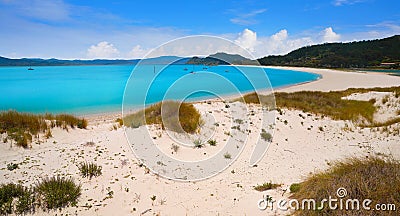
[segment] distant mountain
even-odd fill
[[[329,43],[304,47],[291,52],[289,54],[281,56],[270,56],[261,58],[257,60],[263,65],[284,66],[320,67],[327,68],[362,68],[375,67],[400,68],[400,35],[387,38],[376,40],[365,41],[346,43]]]
[[[56,66],[89,65],[134,65],[141,61],[142,64],[167,64],[171,63],[176,64],[185,64],[190,58],[185,58],[174,56],[160,56],[162,57],[151,58],[140,60],[141,59],[123,60],[108,60],[104,59],[86,60],[71,60],[49,59],[31,58],[13,59],[2,57],[0,57],[0,66]]]
[[[210,65],[227,65],[231,64],[238,65],[252,65],[257,64],[257,61],[251,60],[242,56],[237,54],[217,53],[208,56],[204,58],[198,57],[193,57],[185,63],[187,64],[191,64]]]

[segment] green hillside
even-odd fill
[[[345,43],[329,43],[304,47],[291,52],[289,54],[281,56],[269,56],[257,60],[263,65],[284,66],[295,66],[331,68],[368,68],[372,67],[391,68],[400,68],[400,35],[396,35],[388,38],[376,40],[364,41]]]

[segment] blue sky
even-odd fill
[[[253,0],[231,1],[214,0],[192,1],[119,1],[31,0],[0,0],[0,55],[13,58],[28,57],[78,59],[109,58],[139,58],[144,56],[147,52],[165,42],[180,37],[199,34],[218,36],[231,40],[247,49],[256,57],[274,54],[284,54],[306,45],[339,41],[349,41],[380,38],[400,34],[400,0],[315,0],[301,1],[291,0]]]

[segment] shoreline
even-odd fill
[[[342,71],[330,69],[309,68],[303,67],[272,66],[250,66],[245,67],[258,67],[285,70],[290,70],[311,73],[319,75],[319,78],[315,80],[278,87],[271,90],[274,92],[285,92],[308,91],[338,91],[350,88],[362,88],[385,87],[400,86],[400,77],[392,76],[388,74],[364,71]],[[114,120],[119,117],[122,117],[122,108],[119,112],[100,112],[93,114],[83,114],[78,116],[87,118],[89,120],[107,119],[108,120]],[[222,97],[217,97],[215,98],[194,100],[190,103],[200,103],[206,101],[220,101]],[[230,95],[222,96],[225,100],[240,97],[239,93]],[[234,66],[244,66],[242,65],[231,65]],[[357,80],[357,84],[353,82]],[[262,92],[266,90],[259,90]]]

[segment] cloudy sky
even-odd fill
[[[307,0],[303,1],[289,0],[231,0],[227,1],[217,0],[187,1],[172,0],[158,1],[109,1],[104,0],[88,1],[66,0],[0,0],[0,56],[15,58],[27,57],[77,59],[93,59],[97,58],[120,59],[141,58],[151,50],[164,43],[177,38],[192,35],[210,35],[226,38],[245,48],[256,57],[260,57],[273,54],[285,54],[297,48],[307,45],[330,42],[344,42],[357,40],[374,39],[400,34],[400,0]]]

